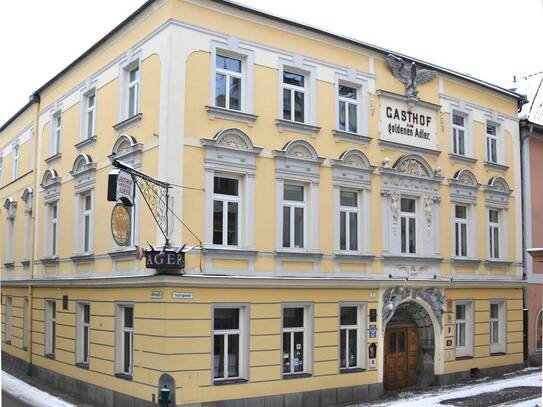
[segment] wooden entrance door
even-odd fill
[[[385,388],[388,390],[399,389],[416,383],[418,360],[418,335],[416,327],[406,326],[401,327],[391,327],[386,329],[385,340],[385,370],[384,374]]]

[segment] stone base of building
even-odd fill
[[[536,353],[532,354],[529,354],[528,357],[528,366],[542,366],[542,353]]]
[[[517,370],[521,369],[525,366],[522,364],[514,364],[512,365],[498,366],[489,368],[477,369],[472,369],[469,371],[464,371],[452,373],[444,374],[436,376],[438,385],[448,385],[468,381],[476,378],[483,377],[499,377],[507,373]]]
[[[120,406],[143,407],[151,407],[156,406],[156,404],[98,386],[70,377],[66,376],[45,368],[35,365],[31,365],[27,362],[2,351],[1,356],[3,370],[16,375],[30,375],[45,385],[68,394],[82,401],[101,406],[113,407]]]

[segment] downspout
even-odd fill
[[[28,317],[27,317],[29,326],[28,337],[28,364],[27,375],[32,376],[32,366],[33,354],[32,350],[33,342],[33,323],[32,319],[33,313],[33,287],[32,283],[34,271],[34,250],[35,252],[34,239],[35,233],[37,226],[35,222],[35,214],[38,207],[37,204],[37,195],[38,182],[37,178],[38,168],[38,154],[39,116],[41,99],[39,93],[34,92],[30,97],[30,100],[36,107],[34,131],[33,137],[34,157],[34,164],[33,173],[34,175],[33,184],[31,224],[31,235],[30,260],[29,264],[30,268],[29,272],[28,289]]]

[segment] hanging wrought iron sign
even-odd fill
[[[115,242],[118,246],[129,246],[131,242],[132,228],[132,224],[131,213],[128,209],[123,203],[119,202],[113,208],[111,215],[111,229],[113,238]]]

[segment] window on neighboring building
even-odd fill
[[[364,320],[363,310],[362,306],[356,305],[340,306],[340,369],[344,369],[363,368],[362,364],[364,348],[361,345],[364,331],[362,327]]]
[[[86,303],[77,303],[76,312],[76,357],[77,363],[84,364],[89,364],[90,335],[90,304]]]
[[[216,54],[216,61],[215,84],[215,102],[216,106],[234,110],[242,110],[242,88],[243,82],[242,61],[239,59]]]
[[[358,92],[356,88],[339,84],[338,88],[339,114],[339,130],[355,133],[359,132],[358,131]]]
[[[228,308],[222,307],[214,307],[213,336],[213,377],[215,381],[222,381],[243,378],[243,362],[246,346],[243,333],[244,327],[244,307],[238,307]]]
[[[354,251],[358,251],[358,234],[359,210],[358,193],[351,191],[342,191],[340,193],[340,220],[339,218],[340,226],[340,242],[339,246],[340,250]]]
[[[93,89],[92,91],[86,94],[85,99],[86,106],[85,107],[86,111],[85,112],[85,138],[92,138],[95,134],[95,122],[96,116],[95,118],[96,104],[96,91]]]
[[[306,373],[309,371],[308,365],[309,363],[308,334],[308,307],[283,307],[282,333],[283,375]]]
[[[467,242],[468,230],[467,207],[462,205],[455,205],[455,256],[459,257],[463,257],[467,256]]]
[[[213,244],[229,246],[237,246],[239,241],[240,218],[239,220],[240,200],[239,179],[223,176],[214,176],[213,215]]]
[[[13,315],[13,310],[12,297],[7,295],[6,300],[6,313],[5,318],[6,316],[5,335],[5,342],[7,343],[11,343],[12,339],[12,335]]]
[[[539,311],[539,312],[536,319],[536,332],[535,330],[536,338],[535,344],[536,348],[536,351],[541,351],[543,346],[543,309]]]
[[[284,184],[283,193],[283,248],[304,248],[305,220],[305,208],[306,204],[305,199],[305,188],[303,185],[291,184]]]
[[[133,369],[133,357],[134,313],[134,309],[132,305],[117,305],[117,310],[116,317],[117,321],[116,344],[116,370],[118,374],[131,376]]]
[[[461,115],[453,113],[452,122],[453,120],[453,153],[459,155],[466,155],[465,125],[465,117]]]
[[[56,347],[56,300],[46,300],[45,303],[45,355],[54,355]]]
[[[58,205],[57,201],[47,205],[48,213],[47,239],[45,243],[48,250],[46,254],[49,257],[58,257]]]
[[[305,109],[306,97],[306,80],[305,75],[287,71],[283,71],[282,85],[283,91],[283,119],[286,120],[304,123],[306,120],[305,115],[306,107]]]
[[[498,259],[500,255],[499,248],[499,238],[500,240],[499,231],[500,227],[499,218],[499,211],[492,208],[489,212],[489,257],[493,259]]]
[[[132,117],[139,113],[140,95],[140,69],[139,65],[138,65],[128,70],[128,82],[127,87],[128,93],[127,118]]]
[[[29,302],[27,297],[24,297],[23,302],[23,325],[22,330],[23,330],[22,334],[23,336],[22,340],[23,344],[23,350],[26,350],[28,347],[29,322]]]
[[[405,198],[401,198],[401,212],[400,216],[401,234],[401,252],[404,253],[412,254],[416,253],[416,203],[415,199]]]
[[[486,143],[487,159],[489,162],[496,163],[498,162],[498,146],[497,131],[497,127],[491,124],[487,124],[486,129]]]
[[[53,134],[52,151],[52,155],[54,155],[60,153],[61,142],[61,138],[62,122],[61,112],[57,112],[53,117]]]
[[[13,152],[12,167],[12,180],[14,180],[18,178],[19,174],[19,163],[20,147],[19,145],[15,145],[14,144],[12,154]]]
[[[473,333],[472,320],[472,302],[456,302],[456,356],[459,357],[471,356],[473,352],[472,349],[473,341],[472,337]]]

